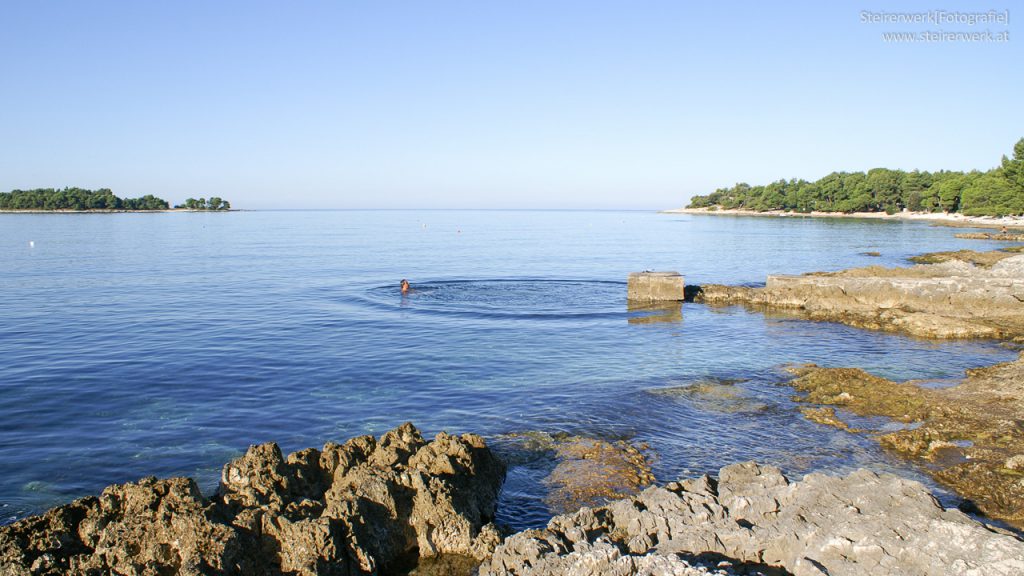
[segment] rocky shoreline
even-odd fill
[[[367,436],[283,456],[275,444],[258,445],[224,467],[220,489],[205,499],[191,479],[144,480],[109,487],[98,497],[88,497],[0,528],[0,575],[286,575],[414,575],[627,576],[767,575],[964,574],[1008,575],[1024,572],[1024,542],[1013,534],[983,525],[958,510],[944,509],[921,483],[861,470],[844,477],[811,474],[793,483],[776,468],[749,463],[726,466],[715,479],[705,475],[642,490],[639,494],[553,518],[545,529],[524,531],[504,538],[491,521],[506,468],[478,436],[440,434],[429,443],[408,423],[376,439]]]
[[[999,241],[1024,242],[1024,234],[1014,233],[1015,234],[1005,233],[996,234],[992,233],[960,233],[954,235],[956,238],[965,239],[994,240]]]
[[[1001,520],[1020,529],[1024,527],[1024,429],[1024,355],[1015,361],[970,371],[962,383],[948,388],[932,389],[914,382],[896,383],[853,368],[800,367],[793,370],[798,377],[789,384],[801,393],[800,401],[821,406],[803,412],[813,421],[872,436],[884,447],[908,459],[918,462],[938,481],[967,499],[966,506],[989,517]],[[849,423],[850,416],[882,416],[907,425],[902,429],[887,432],[880,428],[852,430]]]
[[[507,538],[480,570],[481,576],[553,576],[749,574],[812,576],[828,576],[890,574],[951,575],[958,574],[1010,575],[1024,572],[1024,542],[1013,536],[988,529],[957,510],[944,510],[921,484],[891,475],[879,475],[862,469],[842,478],[812,473],[799,482],[791,482],[776,468],[747,462],[722,468],[717,478],[703,476],[646,489],[635,497],[553,518],[545,529],[525,531]]]
[[[711,285],[688,287],[689,299],[714,305],[744,305],[757,310],[784,310],[812,320],[839,322],[861,328],[891,331],[935,338],[984,338],[1021,339],[1024,335],[1024,256],[1007,252],[983,253],[962,251],[927,255],[921,260],[929,263],[906,268],[886,268],[875,266],[828,273],[812,273],[799,276],[769,276],[764,288]]]
[[[958,386],[937,390],[910,383],[895,383],[854,368],[802,367],[794,370],[798,377],[789,384],[804,394],[797,398],[811,405],[802,411],[812,421],[874,436],[884,447],[921,464],[935,479],[969,500],[970,507],[1024,529],[1024,427],[1024,357],[1016,361],[971,371]],[[936,338],[993,338],[1024,343],[1024,256],[1016,249],[990,252],[961,251],[926,254],[912,259],[922,264],[906,268],[867,267],[832,273],[813,273],[800,276],[771,276],[763,288],[708,285],[688,289],[693,300],[714,305],[741,305],[760,311],[784,311],[804,318]],[[882,416],[907,424],[906,429],[884,434],[879,430],[852,430],[849,415]]]

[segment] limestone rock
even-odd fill
[[[387,433],[378,441],[368,435],[340,444],[327,444],[323,450],[308,449],[284,457],[275,443],[256,446],[224,467],[220,489],[210,500],[204,499],[192,479],[152,479],[107,488],[99,498],[86,498],[0,528],[0,576],[48,574],[96,575],[237,574],[350,575],[386,573],[414,566],[418,558],[451,553],[479,559],[489,555],[501,538],[491,523],[505,468],[478,436],[441,434],[428,443],[410,423]]]
[[[944,338],[986,337],[1006,338],[1024,335],[1024,254],[1015,256],[999,253],[997,258],[982,258],[986,253],[943,253],[937,259],[935,254],[921,257],[933,263],[904,268],[869,267],[830,273],[817,273],[798,276],[768,276],[765,288],[707,285],[688,290],[693,300],[713,304],[744,304],[755,308],[788,310],[813,320],[836,321],[863,328],[897,331],[922,336]]]
[[[229,527],[210,519],[211,510],[192,479],[182,478],[162,480],[147,478],[138,482],[108,487],[99,498],[85,498],[50,511],[42,516],[29,518],[0,529],[0,574],[124,574],[153,575],[170,573],[187,575],[214,572],[236,573],[247,567],[241,536]]]
[[[990,531],[959,511],[943,509],[921,484],[889,475],[880,475],[862,470],[841,478],[812,473],[800,482],[791,483],[775,468],[746,462],[721,469],[718,480],[706,476],[647,489],[636,497],[619,500],[603,508],[587,509],[552,519],[546,529],[525,531],[508,538],[481,569],[481,575],[551,576],[565,574],[691,574],[685,570],[709,569],[694,560],[707,556],[731,559],[733,567],[747,573],[789,573],[799,576],[827,574],[831,576],[882,574],[927,575],[1008,575],[1024,573],[1024,543],[1013,536]]]

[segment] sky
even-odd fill
[[[1009,2],[724,2],[564,0],[418,1],[357,0],[235,1],[4,0],[0,5],[0,190],[68,186],[112,188],[120,197],[154,194],[177,204],[189,196],[222,196],[238,208],[528,208],[663,209],[685,205],[689,197],[739,182],[765,183],[782,178],[816,179],[834,170],[898,169],[988,169],[1024,134],[1024,11]],[[983,11],[1010,9],[1010,23],[883,24],[862,22],[862,12]],[[1009,31],[1009,42],[885,43],[883,31]]]

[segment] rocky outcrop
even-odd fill
[[[956,238],[965,239],[993,240],[1024,242],[1024,234],[1010,233],[1001,233],[997,234],[993,233],[959,233],[954,235]]]
[[[284,457],[275,443],[252,446],[245,455],[225,466],[219,491],[207,500],[191,479],[145,480],[107,488],[101,496],[84,498],[0,529],[0,576],[54,574],[94,575],[235,574],[352,575],[397,573],[413,568],[419,558],[455,555],[481,559],[500,542],[498,532],[491,523],[505,468],[478,436],[440,434],[429,443],[408,423],[376,439],[371,436],[358,437],[340,445],[329,443],[322,450],[308,449]]]
[[[977,266],[985,268],[989,268],[996,263],[1004,259],[1012,256],[1015,251],[1011,249],[1004,249],[1002,250],[980,252],[969,250],[948,251],[928,253],[910,257],[908,260],[916,264],[934,264],[952,261],[962,261]]]
[[[252,569],[246,555],[245,536],[230,527],[211,518],[211,506],[204,500],[194,482],[186,477],[163,480],[148,477],[140,482],[108,487],[99,498],[89,497],[52,510],[41,516],[28,518],[0,529],[0,574],[7,576],[27,574],[194,574]]]
[[[723,467],[717,479],[706,476],[646,489],[638,495],[596,509],[584,508],[573,514],[553,518],[545,529],[524,531],[507,539],[481,568],[481,575],[553,576],[733,574],[792,574],[799,576],[890,574],[917,575],[1015,575],[1024,573],[1024,543],[1013,536],[988,529],[957,510],[944,510],[921,483],[861,470],[841,478],[812,473],[794,484],[774,468],[747,463]]]
[[[795,370],[799,377],[789,383],[800,392],[802,401],[826,406],[804,412],[813,421],[851,430],[844,418],[851,414],[866,416],[883,416],[912,425],[891,433],[879,429],[855,431],[870,434],[884,446],[902,455],[928,464],[925,469],[939,481],[968,499],[973,507],[990,516],[1024,529],[1024,368],[1024,356],[1015,361],[969,371],[967,379],[957,386],[939,389],[918,386],[914,382],[898,383],[869,374],[861,369],[804,367]],[[832,406],[842,409],[838,414]]]
[[[710,304],[741,304],[760,309],[792,311],[812,320],[836,321],[863,328],[897,331],[923,336],[942,338],[989,337],[994,338],[1024,338],[1024,256],[1000,254],[999,258],[984,261],[982,265],[974,265],[977,259],[949,257],[938,263],[895,269],[869,267],[833,273],[817,273],[798,276],[769,276],[765,287],[759,288],[706,285],[690,290],[693,300]]]

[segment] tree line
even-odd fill
[[[25,190],[15,190],[5,193],[0,193],[0,210],[74,210],[78,211],[97,210],[165,210],[169,208],[169,202],[149,194],[139,198],[119,198],[110,189],[104,188],[93,190],[66,187],[62,189],[44,188]]]
[[[175,208],[179,209],[200,210],[223,211],[230,210],[231,206],[229,202],[219,197],[212,197],[209,199],[201,198],[197,199],[193,198],[189,198],[182,204],[176,205]]]
[[[721,188],[710,194],[693,196],[688,207],[701,208],[743,209],[757,211],[779,210],[806,213],[814,211],[833,212],[881,212],[894,213],[904,210],[928,212],[958,212],[972,216],[1024,215],[1024,137],[1014,146],[1012,159],[1004,155],[1000,165],[988,171],[907,171],[878,168],[863,172],[834,172],[814,182],[798,179],[780,180],[767,185],[752,186],[742,182],[730,188]]]
[[[152,195],[146,195],[139,198],[120,198],[107,188],[91,190],[74,187],[66,187],[62,189],[44,188],[25,190],[16,189],[10,192],[0,193],[0,210],[66,210],[79,211],[102,210],[166,210],[171,207],[167,201]],[[212,197],[208,200],[204,198],[197,199],[189,198],[183,204],[174,206],[179,209],[222,211],[231,210],[230,202],[219,197]]]

